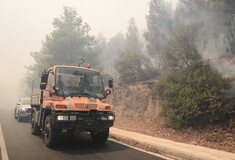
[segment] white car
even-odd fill
[[[16,120],[17,118],[20,123],[23,120],[30,120],[31,118],[31,113],[32,109],[30,105],[30,98],[22,98],[17,102],[14,112],[14,116]]]

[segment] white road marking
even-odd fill
[[[1,122],[0,125],[0,146],[1,152],[2,160],[9,160],[7,151],[4,138],[1,126]]]
[[[116,140],[112,139],[109,138],[109,140],[122,145],[126,146],[130,148],[133,148],[134,149],[148,154],[162,158],[166,160],[174,160],[174,159],[167,157],[164,156],[159,154],[147,151],[134,147],[129,145]]]

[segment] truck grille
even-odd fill
[[[75,107],[78,109],[85,109],[83,108],[92,109],[97,109],[97,104],[89,104],[79,103],[75,103]]]

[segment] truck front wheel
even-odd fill
[[[109,134],[109,129],[106,129],[106,130],[99,132],[91,132],[91,137],[92,139],[95,144],[102,144],[106,142],[108,138]]]
[[[52,122],[52,117],[51,115],[47,115],[46,117],[45,124],[44,135],[44,139],[46,146],[50,148],[56,146],[58,142],[61,131],[53,127]]]
[[[31,122],[31,133],[34,135],[40,135],[41,134],[40,127],[37,125],[36,120],[36,112],[34,112],[32,113]]]

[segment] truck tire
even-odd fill
[[[53,127],[52,122],[52,117],[51,115],[47,115],[46,118],[45,122],[44,135],[44,141],[46,146],[50,148],[54,147],[58,144],[59,138],[61,131]]]
[[[34,135],[40,135],[41,133],[40,127],[37,125],[36,120],[35,118],[36,114],[34,111],[31,118],[31,133]]]
[[[103,131],[96,133],[98,132],[91,132],[91,137],[94,143],[97,144],[102,144],[106,142],[108,138],[109,134],[109,129],[107,129]]]

